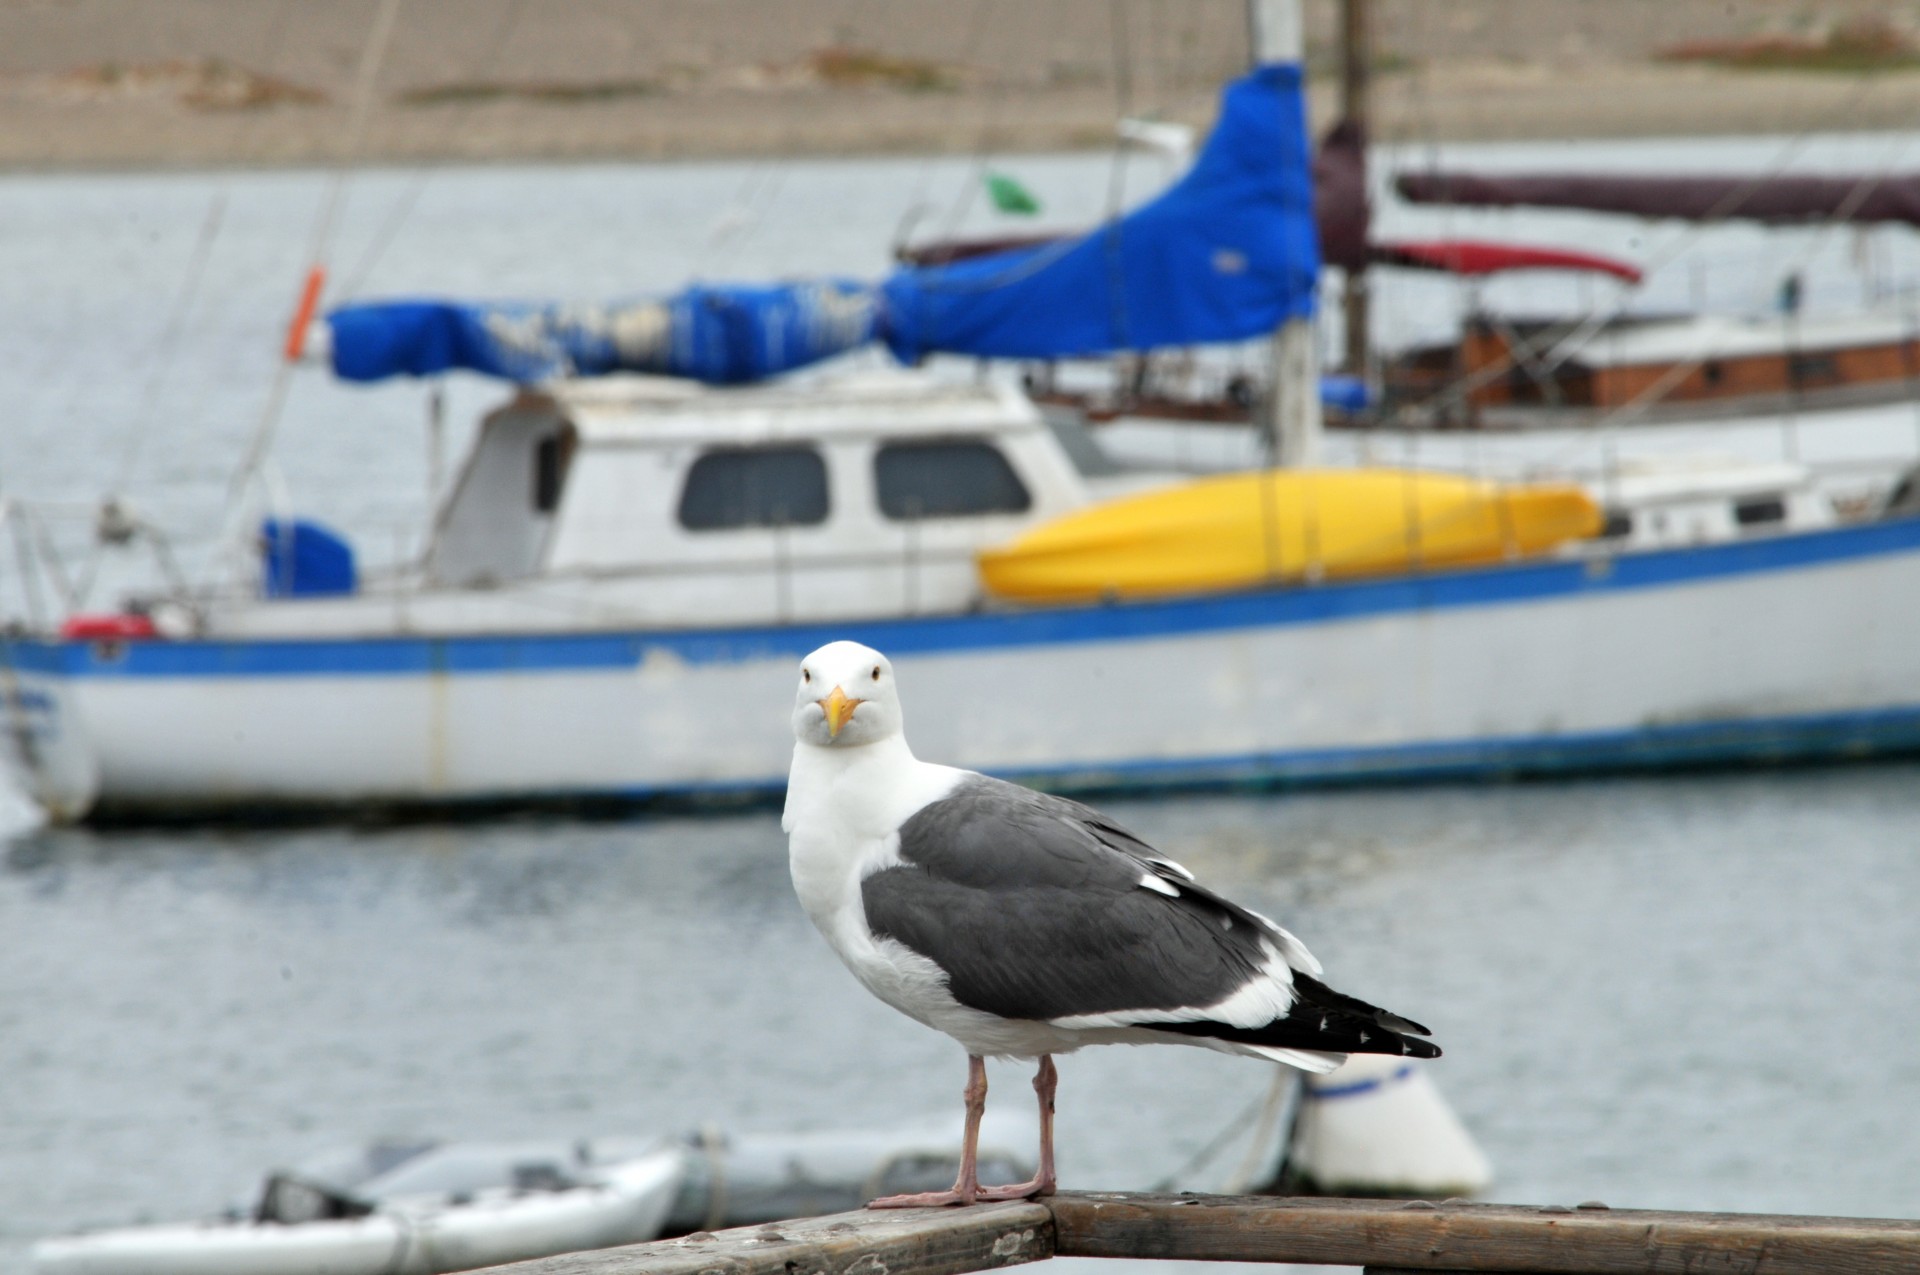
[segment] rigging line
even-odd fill
[[[271,13],[266,38],[263,42],[260,65],[269,74],[277,68],[286,11],[291,0],[281,0]],[[235,124],[230,133],[229,145],[236,157],[244,158],[250,147],[251,135],[257,131],[265,111],[242,111],[236,113]],[[86,414],[79,411],[82,398],[96,383],[90,379],[84,379],[74,384],[59,419],[72,419]],[[40,381],[48,386],[50,395],[63,368],[57,363],[40,369]],[[225,170],[218,179],[216,189],[222,199],[232,182],[231,170]],[[124,485],[132,465],[122,465],[120,484]],[[76,343],[68,343],[66,348],[79,349]],[[20,414],[31,415],[33,409],[27,408]],[[164,347],[164,340],[155,349]]]
[[[1116,109],[1118,118],[1128,118],[1133,108],[1134,94],[1132,61],[1133,53],[1126,0],[1110,0],[1112,47]],[[1117,137],[1113,152],[1117,156],[1124,153]],[[1110,206],[1109,215],[1117,214],[1117,208]]]
[[[264,73],[273,74],[279,71],[287,26],[286,17],[294,0],[280,0],[275,6],[260,50],[261,64]],[[234,136],[233,149],[236,159],[249,162],[255,149],[255,141],[263,126],[267,112],[249,112],[239,123]],[[182,419],[191,420],[199,419],[214,389],[213,380],[203,380],[200,392]],[[221,178],[219,190],[223,199],[232,189],[232,170],[228,170]],[[232,303],[234,292],[229,287],[224,296],[213,294],[220,303]]]
[[[1121,213],[1125,195],[1126,161],[1124,140],[1116,133],[1112,144],[1107,197],[1107,224],[1100,232],[1104,241],[1115,346],[1129,347],[1129,318],[1126,308]],[[1111,0],[1112,27],[1114,48],[1116,102],[1119,118],[1127,118],[1132,103],[1131,54],[1125,0]]]
[[[717,267],[737,262],[748,244],[765,224],[769,213],[782,190],[794,161],[761,157],[751,161],[739,182],[735,194],[713,224],[706,238],[687,267],[686,275],[695,280],[706,278]],[[790,125],[785,142],[775,148],[778,153],[792,154]]]
[[[1901,131],[1894,134],[1892,146],[1878,170],[1864,175],[1851,187],[1832,217],[1817,223],[1802,250],[1786,265],[1786,273],[1793,273],[1804,269],[1827,240],[1840,225],[1847,223],[1864,202],[1884,184],[1912,140],[1911,133]]]
[[[1168,75],[1169,117],[1178,120],[1194,107],[1196,101],[1210,98],[1222,77],[1212,77],[1204,66],[1204,52],[1208,14],[1213,11],[1211,6],[1184,4],[1179,9],[1186,20],[1176,44],[1178,56],[1172,60]]]
[[[1271,1086],[1257,1095],[1240,1110],[1211,1138],[1169,1174],[1148,1189],[1155,1192],[1175,1191],[1190,1180],[1192,1174],[1206,1167],[1250,1127],[1255,1125],[1270,1102]],[[1275,1066],[1276,1075],[1283,1075],[1289,1069]]]
[[[1728,191],[1705,215],[1680,231],[1663,249],[1649,256],[1643,268],[1643,282],[1623,289],[1618,302],[1589,316],[1563,336],[1555,339],[1549,330],[1527,345],[1524,351],[1515,351],[1495,359],[1482,369],[1453,383],[1430,403],[1430,409],[1442,410],[1464,404],[1467,395],[1507,374],[1518,358],[1539,356],[1540,365],[1551,372],[1584,347],[1596,333],[1621,316],[1656,272],[1664,267],[1722,220],[1732,215],[1755,193],[1767,183],[1777,178],[1814,136],[1817,130],[1807,129],[1791,137],[1771,166]],[[1875,77],[1864,77],[1832,115],[1836,121],[1857,108],[1861,98],[1875,86]]]
[[[315,274],[309,276],[310,289],[316,277],[321,279],[326,252],[338,220],[348,180],[360,155],[370,119],[374,87],[395,23],[400,0],[382,0],[366,42],[357,74],[345,145],[334,168],[321,210],[312,230],[307,258]],[[258,469],[269,446],[290,391],[295,360],[284,357],[278,360],[263,412],[242,461],[229,483],[228,500],[231,506]]]
[[[1156,0],[1141,0],[1137,17],[1141,32],[1141,53],[1137,70],[1139,97],[1145,113],[1150,114],[1156,111],[1161,94],[1156,85],[1161,81],[1154,52],[1161,47],[1161,34],[1157,20],[1160,10]],[[1130,112],[1120,118],[1129,118]]]
[[[1690,373],[1719,354],[1716,346],[1671,367],[1627,402],[1589,422],[1589,430],[1608,431],[1638,419],[1661,401]],[[1880,171],[1864,175],[1849,191],[1831,218],[1819,224],[1802,254],[1792,264],[1791,270],[1801,269],[1809,262],[1821,243],[1865,201],[1884,182],[1911,139],[1903,133],[1896,136],[1894,145]],[[1555,455],[1572,459],[1587,448],[1579,439]],[[1612,448],[1611,433],[1604,433],[1599,441],[1602,448]]]
[[[210,202],[191,252],[182,281],[157,343],[153,366],[145,385],[136,412],[135,428],[124,451],[111,492],[118,493],[124,490],[138,461],[156,411],[156,406],[170,372],[176,365],[179,346],[189,314],[205,273],[213,245],[223,224],[228,195],[223,183]]]
[[[764,227],[795,166],[796,142],[800,138],[802,111],[788,110],[780,112],[781,127],[770,152],[775,158],[762,157],[752,160],[738,183],[734,197],[716,219],[703,243],[693,252],[686,273],[695,281],[721,271],[731,271]],[[849,47],[855,33],[874,29],[871,21],[855,21],[861,0],[843,0],[829,30],[830,48]]]
[[[894,248],[897,252],[908,245],[913,230],[923,213],[930,210],[929,192],[940,157],[936,148],[929,147],[919,166],[917,176],[909,201],[896,229]],[[969,73],[980,64],[980,52],[986,24],[984,19],[992,0],[973,0],[967,36],[961,56],[962,74]],[[981,84],[982,89],[990,107],[1005,88]],[[956,134],[961,123],[956,112],[954,123]]]
[[[936,238],[953,239],[969,213],[985,179],[986,168],[992,156],[999,123],[999,112],[1005,92],[989,92],[983,95],[977,135],[968,171],[950,204],[940,226]],[[992,6],[990,0],[982,0],[974,12],[975,24],[970,40],[977,47],[983,39],[987,23],[985,16]]]
[[[395,201],[343,286],[337,290],[338,300],[346,301],[358,296],[376,264],[391,246],[402,226],[409,218],[432,177],[446,166],[449,146],[454,136],[468,124],[479,107],[480,99],[475,95],[447,114],[439,145],[433,149],[442,158],[424,162],[414,169],[409,185]],[[517,32],[525,0],[507,0],[502,15],[474,68],[473,77],[477,82],[489,76],[513,34]]]
[[[310,245],[309,260],[316,263],[324,262],[344,204],[347,185],[362,152],[370,121],[375,85],[396,21],[400,0],[382,0],[358,69],[348,126],[346,144],[335,166],[321,214],[316,223]]]
[[[1710,342],[1706,348],[1687,359],[1673,365],[1625,403],[1605,414],[1591,424],[1594,429],[1629,423],[1639,418],[1660,402],[1695,370],[1721,354],[1720,348]],[[1788,265],[1787,274],[1796,273],[1808,264],[1819,247],[1837,225],[1845,222],[1886,179],[1887,169],[1864,177],[1850,189],[1830,220],[1822,222],[1815,230],[1803,252]],[[1905,148],[1904,138],[1889,163]]]
[[[262,72],[271,76],[279,70],[287,24],[286,19],[292,0],[281,0],[274,8],[262,45]],[[234,138],[234,150],[241,155],[252,149],[255,136],[261,131],[270,112],[265,109],[240,113],[243,117],[236,126]]]
[[[221,173],[171,312],[156,346],[156,364],[137,408],[134,426],[124,445],[111,494],[123,493],[137,468],[164,383],[176,367],[189,316],[200,293],[212,247],[222,226],[233,183],[232,169]],[[272,75],[280,68],[290,0],[279,0],[270,13],[258,55],[261,74]],[[231,133],[230,150],[237,159],[248,157],[263,126],[264,112],[242,112]],[[84,603],[98,574],[107,543],[97,534],[91,536],[78,570],[80,582],[76,596]],[[213,389],[213,380],[204,378],[198,396],[181,419],[198,420]]]
[[[697,281],[708,276],[723,250],[736,260],[745,241],[761,226],[785,178],[776,160],[761,156],[748,159],[732,193],[710,225],[704,239],[687,259],[685,277]],[[843,0],[837,19],[829,25],[830,38],[838,44],[844,33],[855,29],[850,22],[855,0]],[[775,154],[792,154],[792,112],[783,112],[783,140],[772,149]]]

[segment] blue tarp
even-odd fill
[[[345,380],[372,381],[395,375],[427,376],[453,369],[472,370],[523,383],[564,375],[592,375],[629,371],[686,377],[712,383],[749,382],[807,365],[868,343],[875,338],[876,297],[870,287],[849,281],[831,280],[791,284],[692,287],[673,297],[606,306],[462,303],[436,300],[395,301],[344,306],[329,313],[334,371]]]
[[[322,524],[304,519],[285,520],[268,518],[261,524],[262,593],[269,598],[324,596],[354,593],[357,587],[357,571],[353,551],[346,541]]]
[[[606,306],[401,301],[344,306],[329,314],[334,370],[356,381],[466,369],[527,383],[556,376],[638,371],[723,383],[753,382],[881,339],[904,362],[938,351],[982,357],[1057,358],[1246,339],[1313,311],[1319,257],[1300,67],[1276,63],[1227,85],[1215,130],[1189,173],[1155,200],[1080,238],[941,266],[903,269],[877,286],[842,280],[758,286],[695,286],[669,298]]]
[[[883,336],[896,356],[907,362],[934,350],[989,357],[1051,358],[1245,339],[1273,329],[1286,319],[1313,313],[1319,259],[1300,67],[1276,63],[1228,85],[1214,131],[1188,175],[1154,201],[1080,239],[896,273],[884,286]]]

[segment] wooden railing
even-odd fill
[[[1447,1202],[1074,1193],[1037,1203],[986,1205],[963,1209],[852,1213],[536,1260],[493,1269],[493,1275],[959,1275],[1060,1256],[1325,1264],[1363,1267],[1372,1275],[1419,1271],[1551,1275],[1877,1275],[1920,1271],[1920,1221],[1615,1210],[1599,1205],[1528,1207]]]

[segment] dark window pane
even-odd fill
[[[1834,382],[1840,379],[1836,361],[1831,354],[1795,354],[1790,357],[1789,364],[1790,381],[1797,386],[1807,382]]]
[[[560,432],[543,437],[535,446],[533,506],[538,513],[551,513],[557,508],[576,442],[575,430],[569,425]]]
[[[803,446],[715,449],[700,456],[690,469],[679,505],[679,521],[690,530],[820,524],[828,514],[827,476],[823,460],[813,448]]]
[[[875,472],[880,509],[887,518],[901,520],[1024,512],[1032,506],[1029,493],[999,449],[985,442],[972,439],[887,444],[876,453]]]
[[[1785,498],[1778,496],[1768,496],[1737,502],[1735,506],[1735,518],[1738,525],[1745,526],[1784,521],[1787,514]]]

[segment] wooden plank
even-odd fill
[[[1892,1271],[1920,1271],[1920,1221],[1610,1210],[1603,1207],[1531,1207],[1454,1203],[1196,1196],[1073,1194],[1052,1199],[1057,1256],[1075,1256],[1310,1263],[1424,1271],[1523,1272],[1545,1275],[1640,1275],[1720,1271],[1733,1275],[1876,1275]]]
[[[544,1258],[489,1269],[490,1275],[890,1275],[958,1275],[1053,1257],[1053,1226],[1046,1206],[1024,1202],[951,1209],[864,1211],[710,1233],[700,1232],[682,1238]]]

